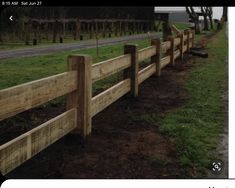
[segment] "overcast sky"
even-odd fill
[[[159,10],[162,11],[181,11],[185,10],[185,7],[155,7],[155,11]],[[220,19],[222,15],[223,7],[213,7],[213,18],[218,19]]]

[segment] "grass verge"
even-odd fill
[[[225,62],[228,51],[227,40],[225,34],[225,29],[216,34],[208,45],[209,59],[196,58],[200,65],[190,71],[187,76],[185,86],[190,96],[190,100],[182,107],[169,113],[164,119],[160,121],[161,126],[160,131],[165,134],[172,136],[176,139],[178,153],[180,157],[180,164],[184,167],[188,167],[192,168],[198,172],[197,176],[202,176],[211,163],[217,156],[210,156],[210,152],[215,149],[218,143],[218,136],[224,125],[225,116],[225,112],[223,95],[226,87],[227,77],[227,67]]]

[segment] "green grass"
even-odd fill
[[[211,30],[207,31],[201,31],[200,34],[196,34],[195,36],[195,40],[194,38],[196,44],[198,42],[199,42],[201,38],[211,33],[216,32],[216,30]]]
[[[190,24],[188,23],[176,22],[174,22],[170,24],[174,24],[179,30],[184,30],[190,27]]]
[[[96,52],[96,48],[90,49],[86,49],[69,51],[41,56],[20,58],[8,59],[4,60],[0,60],[0,89],[6,88],[12,86],[38,79],[56,74],[61,73],[67,70],[67,56],[71,54],[86,54],[91,55],[93,59],[93,63],[95,63],[115,57],[123,54],[123,49],[124,43],[110,46],[99,47],[99,55],[97,58]],[[140,40],[138,41],[132,41],[127,43],[133,43],[138,44],[140,48],[146,47],[150,45],[150,40]]]
[[[180,165],[187,167],[194,167],[200,172],[205,172],[205,169],[208,168],[211,163],[216,156],[210,156],[210,151],[215,150],[218,140],[218,136],[224,125],[224,119],[225,115],[224,106],[224,101],[222,97],[224,92],[227,79],[227,75],[225,61],[228,52],[227,45],[227,41],[225,37],[225,29],[218,33],[208,45],[209,59],[204,59],[196,58],[200,65],[188,73],[185,87],[191,97],[187,104],[176,110],[171,112],[162,120],[160,129],[162,133],[166,134],[175,138],[176,140],[178,153],[180,157]]]
[[[170,24],[174,24],[179,30],[184,30],[190,27],[190,24],[189,23],[177,22],[170,22]],[[163,21],[161,21],[161,22],[158,29],[161,29],[162,32],[162,25]],[[157,20],[155,23],[156,27],[157,26],[159,22]]]

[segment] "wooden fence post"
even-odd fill
[[[180,41],[180,49],[179,47],[180,51],[180,57],[182,61],[183,58],[183,48],[184,44],[183,37],[183,33],[181,33],[180,35],[179,33]]]
[[[194,45],[194,40],[195,34],[195,30],[192,30],[192,48]]]
[[[190,34],[190,30],[188,28],[186,31],[187,37],[187,41],[186,39],[187,45],[187,53],[189,53],[189,48],[190,40],[189,36]]]
[[[160,38],[156,38],[158,39],[152,39],[151,41],[151,45],[154,45],[156,49],[155,48],[156,52],[155,53],[157,54],[151,57],[151,63],[155,63],[156,65],[156,74],[154,75],[159,76],[161,75],[161,66],[160,62],[161,58],[161,42]]]
[[[92,66],[91,65],[91,61],[92,61],[90,56],[82,55],[71,55],[69,56],[68,57],[68,67],[69,71],[77,71],[77,90],[68,95],[67,100],[67,107],[66,105],[67,110],[71,109],[72,108],[77,108],[77,127],[72,133],[76,134],[80,133],[83,137],[85,137],[91,133],[91,127],[92,129],[91,120],[91,107],[92,89],[91,70]]]
[[[124,78],[130,78],[131,80],[131,96],[136,97],[138,96],[138,63],[138,45],[132,44],[128,44],[124,46],[124,54],[130,54],[131,56],[131,67],[125,70],[124,71]]]
[[[170,59],[170,63],[174,66],[175,65],[174,56],[175,47],[174,44],[174,37],[173,36],[169,36],[168,39],[171,43],[171,48],[169,50]]]

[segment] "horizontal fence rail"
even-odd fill
[[[171,43],[168,41],[164,42],[161,44],[162,53],[166,53],[168,49],[169,50],[171,47]]]
[[[90,134],[92,129],[92,117],[93,117],[123,96],[128,94],[134,97],[138,96],[139,85],[152,75],[161,76],[161,70],[170,63],[173,67],[175,59],[182,58],[184,53],[188,52],[194,41],[194,32],[188,30],[175,37],[170,37],[167,41],[161,42],[160,39],[153,39],[150,46],[137,51],[137,45],[124,45],[124,55],[114,58],[92,65],[92,61],[90,56],[82,55],[72,55],[68,57],[68,71],[64,73],[52,76],[10,88],[0,90],[0,120],[2,120],[43,104],[62,95],[67,95],[66,111],[60,115],[48,121],[12,140],[0,146],[0,170],[3,175],[11,171],[62,137],[71,132],[75,134],[79,133],[84,137]],[[92,83],[110,76],[123,70],[123,80],[97,95],[92,98]],[[140,62],[150,58],[150,64],[140,70]]]
[[[156,51],[154,46],[150,46],[150,47],[145,48],[138,51],[138,60],[139,62],[144,61],[144,60],[149,58],[154,55],[155,55]]]
[[[163,68],[170,63],[170,56],[165,56],[167,57],[162,58],[160,62],[161,68],[162,69]]]
[[[174,50],[174,59],[178,58],[180,55],[180,50],[176,50],[175,52]]]
[[[127,55],[123,55],[112,59],[106,60],[106,61],[95,64],[92,67],[92,81],[94,82],[109,76],[120,71],[129,67],[130,67],[131,63],[131,57],[128,53]]]
[[[0,148],[0,169],[2,174],[6,174],[30,158],[68,133],[76,127],[76,109],[72,109],[64,113],[33,129],[3,145]]]
[[[92,116],[96,115],[98,113],[120,98],[121,97],[130,91],[130,79],[126,79],[122,81],[108,89],[92,98]]]
[[[156,64],[150,64],[150,65],[146,67],[140,71],[138,73],[138,84],[142,83],[142,82],[148,78],[156,72]]]
[[[174,45],[177,46],[181,43],[181,39],[179,38],[175,38],[174,41]]]
[[[46,78],[39,80],[34,81],[24,84],[6,89],[0,90],[0,120],[13,116],[19,113],[40,105],[45,103],[60,96],[64,95],[73,91],[76,90],[77,84],[77,72],[71,71]]]

